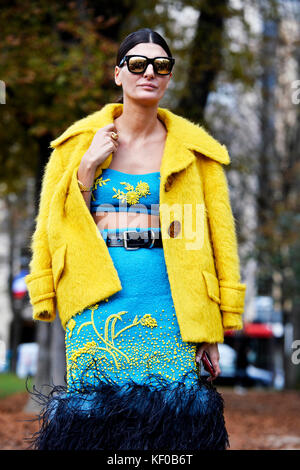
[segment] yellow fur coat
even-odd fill
[[[235,223],[231,208],[227,180],[222,164],[229,164],[230,160],[226,147],[222,145],[198,125],[164,108],[158,108],[158,116],[164,123],[168,131],[160,171],[160,219],[164,253],[173,301],[183,341],[202,342],[223,342],[225,329],[241,329],[246,285],[241,283]],[[77,169],[97,130],[110,123],[122,113],[123,103],[109,103],[101,109],[74,123],[60,136],[49,144],[53,150],[45,169],[35,230],[31,243],[32,256],[26,281],[35,320],[53,321],[57,310],[63,327],[78,312],[122,290],[121,282],[106,245],[83,198],[77,183]],[[97,169],[95,177],[99,176],[104,168],[109,167],[112,158],[112,154]]]

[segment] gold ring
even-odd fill
[[[111,132],[111,135],[112,139],[117,140],[118,140],[118,134],[114,132]]]

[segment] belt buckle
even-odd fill
[[[123,232],[124,234],[124,238],[123,236],[124,242],[124,246],[126,250],[136,250],[140,248],[139,246],[137,247],[128,247],[128,240],[126,234],[134,231],[131,230],[127,230]]]
[[[150,246],[147,246],[147,248],[152,248],[155,242],[155,238],[156,239],[154,231],[152,229],[148,230],[148,234],[150,230],[151,234],[151,242]]]
[[[137,233],[139,232],[127,230],[123,232],[124,234],[124,238],[123,236],[124,242],[124,246],[126,250],[136,250],[144,246],[132,247],[128,247],[128,240],[126,234],[132,232]],[[146,247],[148,248],[152,248],[154,244],[155,240],[155,234],[153,230],[149,230],[148,229],[148,233],[150,231],[151,233],[151,242],[150,246]]]

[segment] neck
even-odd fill
[[[157,112],[158,108],[156,105],[152,106],[145,106],[132,101],[126,101],[124,98],[123,110],[122,114],[114,120],[117,131],[120,132],[120,138],[128,142],[143,142],[156,132],[162,125],[157,117]]]

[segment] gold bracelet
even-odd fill
[[[81,192],[88,192],[92,191],[93,187],[92,185],[90,188],[87,188],[82,182],[77,179],[79,187]]]

